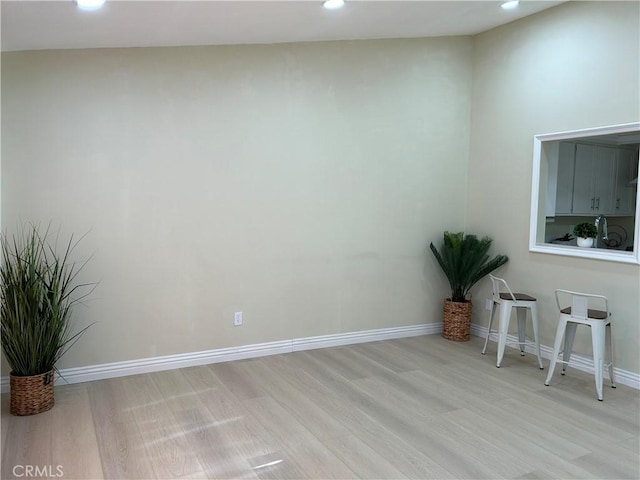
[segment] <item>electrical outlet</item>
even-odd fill
[[[243,313],[241,312],[235,312],[234,317],[234,326],[241,326],[243,323]]]
[[[489,311],[491,311],[493,306],[493,303],[491,299],[486,299],[485,302],[485,309]]]

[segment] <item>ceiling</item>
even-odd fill
[[[509,11],[501,9],[499,1],[348,1],[341,10],[325,10],[319,0],[287,1],[140,1],[108,0],[102,9],[95,11],[80,11],[71,0],[61,1],[1,0],[1,51],[92,48],[273,43],[312,41],[423,37],[476,34],[557,5],[563,1],[521,1],[517,9]]]

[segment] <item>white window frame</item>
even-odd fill
[[[541,177],[542,163],[548,161],[543,156],[543,143],[551,141],[584,139],[585,137],[634,132],[640,133],[640,121],[632,123],[537,135],[534,136],[530,225],[529,248],[530,252],[576,257],[623,263],[640,264],[640,198],[640,188],[636,193],[636,203],[633,252],[591,248],[583,248],[572,246],[544,243],[545,224],[546,220],[545,213],[546,197],[540,198],[540,182],[548,180]]]

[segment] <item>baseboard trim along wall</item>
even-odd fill
[[[292,352],[416,336],[438,334],[442,333],[442,322],[401,327],[397,327],[302,338],[182,354],[163,356],[83,367],[62,369],[55,385],[71,384],[152,372],[238,360]],[[614,368],[617,383],[640,390],[640,374]],[[592,361],[587,357],[573,354],[572,357],[573,367],[584,372],[593,373]],[[471,334],[481,337],[486,337],[487,328],[472,323]],[[1,377],[0,389],[3,394],[9,392],[9,377]],[[551,347],[541,346],[541,354],[546,359],[550,359],[553,351]],[[508,341],[516,341],[517,337],[509,334]],[[527,353],[535,353],[533,347],[526,347]]]
[[[246,359],[305,350],[324,348],[399,338],[442,333],[442,323],[436,323],[362,331],[302,338],[196,352],[156,357],[82,367],[62,369],[54,384],[61,385],[79,383],[91,381],[166,370]],[[2,377],[0,381],[0,391],[6,394],[9,390],[9,377]]]

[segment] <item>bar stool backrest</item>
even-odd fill
[[[510,296],[512,301],[516,302],[516,298],[505,280],[501,278],[493,276],[492,274],[489,274],[492,284],[492,290],[493,300],[496,301],[505,300],[501,299],[500,292],[500,288],[502,284]]]
[[[610,314],[608,304],[608,300],[606,296],[571,291],[558,288],[555,292],[556,302],[561,314],[568,314],[573,318],[584,320],[592,318],[593,312],[606,312],[605,318],[608,318]],[[561,299],[567,304],[570,297],[571,303],[571,311],[567,312],[566,307],[562,308]],[[589,308],[591,306],[593,310]]]

